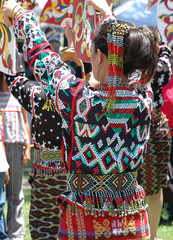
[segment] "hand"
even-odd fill
[[[24,8],[23,8],[13,0],[14,1],[9,1],[4,3],[2,11],[3,13],[4,23],[8,26],[6,27],[10,27],[12,24],[11,18],[12,19],[16,20],[20,14],[24,12],[25,11]]]
[[[99,11],[102,16],[105,17],[109,15],[112,15],[112,12],[106,0],[101,0],[103,1],[97,0],[87,0],[87,4],[92,6],[96,11]]]
[[[70,27],[70,23],[67,21],[66,20],[66,25],[64,27],[64,33],[67,39],[68,43],[68,48],[73,48],[74,47],[73,40],[72,31],[72,27]]]
[[[10,180],[9,171],[6,171],[4,174],[4,185],[7,185],[8,184]]]
[[[8,28],[12,26],[12,13],[14,8],[16,4],[14,0],[13,2],[7,1],[9,2],[5,2],[3,6],[3,10],[2,8],[4,22],[5,24]]]
[[[13,13],[13,9],[17,6],[15,5],[19,6],[18,5],[15,1],[15,0],[11,1],[6,1],[3,6],[2,13],[3,11],[3,16],[8,18],[12,18]]]
[[[23,160],[22,161],[23,165],[28,165],[31,158],[31,149],[30,144],[25,144],[25,147],[23,155]]]

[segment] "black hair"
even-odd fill
[[[153,39],[149,36],[138,29],[130,28],[132,29],[127,30],[127,32],[124,37],[124,54],[123,58],[124,62],[124,73],[128,78],[128,74],[130,74],[137,70],[141,70],[145,77],[147,81],[151,79],[153,75],[157,65],[158,59],[157,47]],[[100,26],[96,33],[93,41],[94,45],[94,51],[97,52],[97,49],[101,49],[99,50],[108,57],[107,35],[108,28],[110,24],[111,23],[105,23]],[[113,23],[116,24],[118,23]],[[127,24],[129,27],[128,23]]]
[[[141,27],[140,28],[140,29],[144,30],[142,29],[147,30],[145,31],[149,34],[152,34],[152,36],[156,44],[161,45],[162,41],[162,38],[160,33],[158,29],[159,28],[157,28],[153,26],[148,25],[144,25]]]

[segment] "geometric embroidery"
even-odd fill
[[[89,145],[88,147],[83,153],[87,160],[89,164],[90,162],[91,164],[92,160],[93,162],[96,157],[91,148],[90,147]]]
[[[106,170],[110,169],[111,166],[115,163],[114,159],[113,159],[111,154],[109,153],[111,152],[107,152],[103,157],[103,162]]]

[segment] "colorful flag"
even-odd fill
[[[14,75],[16,70],[14,69],[16,69],[15,62],[16,64],[15,57],[15,39],[13,29],[12,27],[9,28],[4,24],[3,19],[2,9],[3,5],[5,2],[5,0],[0,0],[0,71],[10,75]]]
[[[35,1],[37,0],[19,0],[16,2],[20,3],[21,6],[28,10],[31,10],[37,6],[39,4]]]
[[[64,26],[66,21],[69,21],[71,26],[72,24],[73,5],[73,0],[48,0],[45,6],[42,11],[41,15],[40,16],[40,22],[44,22],[61,26],[63,27]]]
[[[158,0],[149,0],[149,2],[147,7],[148,11],[152,6],[158,2]]]
[[[79,1],[74,1],[74,7],[72,24],[73,28],[73,41],[75,46],[75,50],[80,59],[81,59],[85,62],[90,62],[90,59],[92,51],[92,42],[94,35],[94,31],[96,23],[96,16],[95,11],[91,6],[87,6],[87,1],[85,0],[77,0]]]
[[[168,46],[172,48],[173,44],[173,0],[161,0],[158,2],[157,11],[157,23],[159,31],[162,37],[162,39]]]
[[[40,16],[40,22],[44,22],[57,25],[64,27],[66,23],[68,20],[72,28],[73,34],[73,40],[75,48],[75,50],[80,59],[81,59],[86,62],[90,62],[90,60],[92,49],[92,40],[94,36],[94,31],[96,23],[98,20],[98,18],[96,18],[96,14],[94,9],[90,6],[87,6],[87,1],[85,0],[48,0]]]

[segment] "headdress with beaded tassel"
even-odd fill
[[[118,83],[122,82],[123,74],[123,51],[124,35],[127,31],[127,26],[113,23],[111,23],[108,29],[107,35],[108,53],[108,66],[109,64],[108,71],[108,82],[107,84],[108,98],[106,101],[105,108],[107,112],[110,112],[113,105],[115,101],[116,85],[117,87]]]

